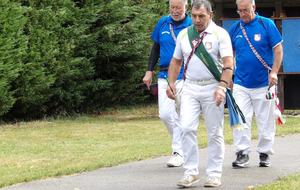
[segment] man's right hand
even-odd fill
[[[166,92],[168,97],[171,99],[175,100],[176,94],[176,88],[174,84],[170,84],[170,87],[169,85]]]
[[[146,84],[148,90],[150,90],[150,86],[152,82],[153,72],[154,71],[148,71],[144,74],[146,75],[143,77],[143,83]]]

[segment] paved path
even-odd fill
[[[183,168],[168,168],[164,166],[169,157],[160,157],[158,158],[125,164],[109,168],[99,169],[95,171],[83,173],[75,175],[36,181],[16,185],[0,189],[1,190],[177,190],[176,183],[182,176],[183,172]],[[276,138],[275,147],[276,154],[271,157],[273,165],[269,168],[258,168],[258,155],[255,151],[256,142],[253,142],[252,152],[250,155],[250,167],[245,169],[232,169],[231,163],[235,158],[233,151],[234,149],[232,145],[227,145],[224,166],[224,170],[222,180],[222,186],[214,189],[231,190],[245,190],[248,186],[269,183],[278,178],[284,176],[300,171],[300,135],[291,135],[289,136]],[[201,181],[188,190],[211,189],[203,187],[205,173],[204,172],[206,156],[206,149],[200,149],[200,169]]]

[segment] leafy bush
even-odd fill
[[[15,96],[15,90],[13,86],[14,81],[19,77],[20,73],[23,69],[23,58],[26,54],[27,41],[28,41],[27,37],[23,33],[23,29],[26,23],[27,19],[23,16],[26,11],[25,7],[21,7],[18,3],[10,2],[7,0],[2,0],[0,3],[0,49],[1,47],[0,56],[0,115],[7,113],[14,105],[17,99]]]
[[[145,0],[141,1],[127,0],[96,1],[64,0],[16,0],[12,1],[4,0],[0,2],[1,13],[0,14],[1,24],[0,44],[3,51],[0,52],[0,114],[4,118],[36,118],[49,115],[91,112],[98,112],[110,106],[124,104],[134,104],[142,102],[148,97],[139,89],[142,77],[146,69],[149,51],[151,44],[149,36],[155,23],[162,14],[166,12],[167,2]]]

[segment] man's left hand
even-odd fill
[[[218,106],[223,102],[225,101],[226,93],[226,88],[221,86],[218,86],[218,87],[214,94],[215,101],[217,106]]]

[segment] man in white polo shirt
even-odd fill
[[[189,187],[199,181],[199,158],[197,136],[197,130],[199,123],[199,114],[203,113],[208,139],[208,157],[206,171],[207,179],[204,185],[206,187],[216,187],[221,185],[222,168],[224,157],[224,139],[223,135],[224,107],[226,93],[226,89],[232,78],[233,60],[233,55],[231,43],[229,35],[224,29],[216,25],[212,20],[212,9],[209,0],[194,0],[192,4],[192,17],[193,25],[190,27],[181,31],[178,36],[176,46],[169,69],[169,77],[170,85],[166,92],[169,98],[174,99],[176,93],[175,82],[183,60],[185,64],[184,71],[184,77],[185,79],[182,91],[180,119],[183,132],[182,139],[182,145],[184,160],[184,167],[185,171],[182,179],[178,181],[177,185],[181,187]],[[198,50],[212,58],[209,65],[214,66],[221,76],[218,80],[213,73],[202,56],[198,54]],[[196,38],[192,39],[193,33]]]

